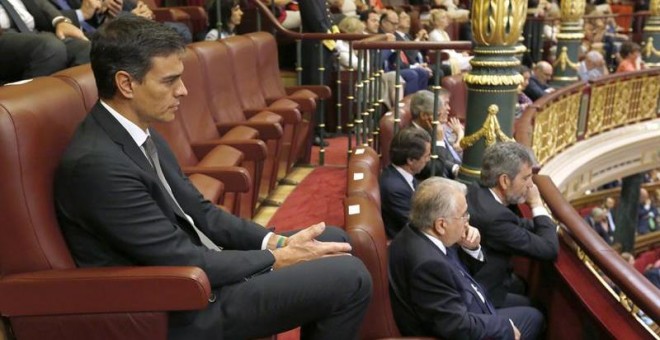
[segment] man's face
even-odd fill
[[[448,121],[448,117],[450,110],[450,98],[448,94],[444,94],[446,95],[441,95],[440,97],[442,104],[439,109],[438,115],[439,119],[440,124],[446,124]]]
[[[526,201],[528,190],[533,186],[532,177],[532,168],[530,165],[523,163],[520,168],[518,174],[512,179],[508,179],[508,183],[507,187],[504,191],[507,203],[510,204],[520,204]]]
[[[444,245],[449,246],[459,242],[466,233],[468,224],[468,208],[465,196],[459,191],[455,191],[453,194],[456,205],[456,210],[449,216],[444,218],[445,240]]]
[[[132,97],[133,108],[140,127],[145,128],[154,122],[168,122],[174,119],[176,113],[179,107],[181,97],[187,95],[187,91],[182,81],[181,76],[183,69],[183,65],[180,54],[174,54],[166,56],[153,57],[151,61],[151,68],[146,74],[140,83],[136,79],[131,80],[133,91],[133,99]]]
[[[399,20],[397,15],[396,12],[390,11],[388,11],[387,14],[386,18],[381,22],[381,29],[386,33],[394,33],[398,27],[399,25]]]
[[[546,65],[536,70],[538,71],[536,75],[537,79],[542,83],[545,84],[552,78],[553,70],[551,66],[547,65]]]
[[[399,15],[399,29],[404,31],[408,31],[410,29],[411,23],[411,19],[409,15],[404,11],[402,11]]]
[[[430,160],[431,152],[430,143],[426,142],[425,145],[425,151],[423,155],[423,156],[418,159],[408,159],[408,163],[410,167],[413,174],[418,174],[426,165]]]
[[[609,197],[605,200],[605,204],[604,204],[606,209],[610,210],[615,207],[615,202],[613,198]]]
[[[380,25],[379,20],[379,15],[376,13],[370,13],[368,16],[366,24],[366,31],[369,33],[373,34],[377,34],[378,33],[379,25]]]

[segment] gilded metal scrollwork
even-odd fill
[[[577,70],[579,63],[573,62],[570,59],[568,55],[568,50],[566,46],[563,46],[560,54],[557,58],[553,64],[553,67],[557,67],[558,64],[560,68],[564,72],[567,66],[574,70]]]
[[[463,138],[460,143],[461,148],[465,149],[470,147],[476,143],[481,138],[485,139],[486,146],[490,146],[494,144],[498,138],[501,141],[514,141],[514,139],[509,137],[501,130],[497,116],[499,109],[498,105],[493,104],[488,107],[488,116],[479,130],[472,134]]]
[[[579,20],[584,13],[586,4],[586,1],[582,0],[577,1],[574,0],[570,1],[561,1],[561,19],[563,23],[569,21],[574,22]]]
[[[660,16],[660,0],[651,0],[649,5],[649,9],[650,11],[652,16]]]
[[[464,76],[464,80],[466,84],[489,85],[518,85],[522,83],[524,79],[521,74],[507,75],[491,75],[475,74],[469,73]]]
[[[651,57],[652,55],[658,57],[656,56],[660,56],[660,50],[656,50],[653,43],[653,37],[649,36],[645,45],[643,49],[642,54],[647,58]]]
[[[521,33],[525,22],[527,9],[527,1],[519,0],[477,0],[473,2],[473,12],[472,21],[474,38],[478,44],[489,46],[494,45],[504,45],[511,46],[516,43]]]

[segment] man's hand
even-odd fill
[[[101,8],[102,12],[105,12],[109,17],[113,18],[119,15],[119,14],[122,10],[123,4],[123,0],[104,0]]]
[[[472,226],[468,226],[465,233],[459,242],[458,242],[461,247],[471,250],[475,250],[479,248],[480,242],[480,233],[478,229]]]
[[[55,33],[58,38],[62,40],[68,37],[75,38],[87,41],[87,38],[81,30],[77,27],[65,21],[61,21],[56,25],[55,29]]]
[[[341,242],[320,242],[314,239],[324,231],[325,227],[324,222],[311,226],[293,235],[288,238],[285,247],[273,250],[273,254],[275,258],[275,262],[272,268],[275,270],[289,266],[300,262],[314,260],[322,257],[344,255],[350,255],[351,248],[350,244]]]
[[[132,14],[151,20],[154,19],[154,15],[150,8],[143,2],[138,0],[136,8],[131,11]]]
[[[464,135],[464,128],[459,119],[455,117],[451,117],[448,121],[448,125],[453,131],[457,136],[457,140],[463,139]]]
[[[533,209],[534,208],[543,206],[543,202],[540,195],[539,191],[536,185],[534,183],[531,188],[527,191],[527,195],[526,200],[527,204]]]
[[[424,29],[420,29],[416,34],[415,41],[424,41],[428,40],[428,32]]]
[[[97,11],[101,9],[102,4],[100,0],[83,0],[80,8],[82,12],[83,16],[84,19],[87,20],[91,19],[96,13]]]

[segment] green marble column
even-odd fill
[[[650,8],[651,15],[646,22],[643,30],[642,57],[647,66],[654,67],[660,67],[660,0],[651,0],[649,10]]]
[[[550,83],[552,87],[561,87],[575,82],[579,79],[577,74],[579,51],[582,39],[584,38],[583,28],[579,20],[584,15],[585,7],[585,0],[566,0],[561,2],[561,22],[560,31],[557,37],[557,52],[555,60],[553,64],[553,77]]]
[[[459,179],[465,181],[475,181],[479,179],[483,152],[486,147],[498,141],[509,140],[512,133],[518,85],[524,80],[518,71],[520,61],[515,56],[521,52],[517,46],[525,23],[527,8],[527,0],[474,0],[472,7],[472,32],[476,46],[473,51],[475,56],[471,62],[472,69],[464,78],[468,93],[466,132],[460,146],[464,149],[463,162],[459,172]]]

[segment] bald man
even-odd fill
[[[539,61],[535,66],[532,71],[532,75],[527,86],[524,91],[527,96],[534,101],[540,98],[547,93],[554,91],[554,89],[550,87],[548,83],[551,79],[553,74],[553,68],[551,64],[545,61]]]

